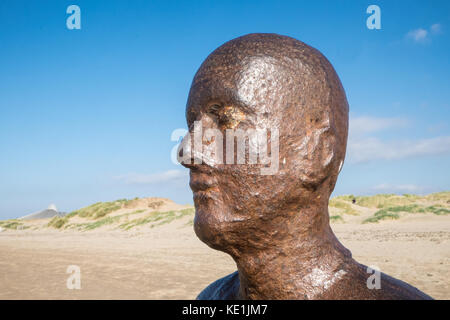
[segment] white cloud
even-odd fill
[[[437,24],[433,24],[430,28],[430,31],[435,34],[440,33],[442,28],[440,24],[439,23],[435,23]]]
[[[349,124],[349,135],[347,151],[347,157],[350,163],[357,163],[368,162],[374,160],[395,160],[430,155],[434,155],[450,153],[450,136],[441,136],[430,138],[411,140],[383,140],[376,136],[377,133],[398,128],[404,128],[408,126],[410,122],[405,118],[398,117],[388,118],[384,118],[365,116],[359,117],[351,117]]]
[[[417,43],[423,44],[425,43],[429,43],[431,40],[431,35],[441,34],[442,27],[441,24],[437,23],[434,24],[429,27],[429,30],[428,30],[421,28],[415,29],[410,31],[406,34],[406,38],[412,40]]]
[[[428,31],[424,29],[420,28],[408,32],[407,35],[407,37],[413,40],[418,43],[422,43],[426,42],[428,34]]]
[[[408,123],[408,120],[404,118],[382,118],[374,117],[363,116],[359,117],[354,117],[350,118],[349,125],[349,133],[350,137],[357,137],[364,134],[378,131],[391,128],[405,127]]]
[[[441,137],[437,137],[424,139],[414,140],[388,141],[386,142],[374,137],[370,137],[358,139],[349,139],[348,146],[348,153],[349,161],[355,163],[368,162],[368,161],[380,159],[385,160],[395,160],[430,155],[436,155],[450,153],[450,136],[443,136]]]
[[[402,184],[398,185],[386,184],[381,184],[372,188],[374,192],[385,193],[422,193],[428,188],[426,188],[422,186],[418,186],[413,184]]]
[[[189,174],[188,170],[170,170],[158,173],[150,174],[141,174],[133,173],[122,175],[115,177],[115,178],[128,184],[141,185],[146,185],[166,183],[183,182],[187,179]]]

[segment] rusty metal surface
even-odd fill
[[[182,164],[190,169],[190,185],[193,191],[196,211],[194,226],[197,236],[210,247],[228,253],[236,262],[238,271],[213,283],[199,295],[198,299],[426,299],[430,297],[409,285],[386,275],[381,274],[381,289],[369,289],[367,285],[368,274],[365,267],[354,260],[350,252],[338,241],[329,225],[328,202],[345,157],[348,129],[348,104],[344,90],[334,68],[319,51],[295,39],[275,34],[249,34],[227,42],[210,54],[200,67],[193,80],[186,108],[186,118],[191,132],[195,121],[199,121],[204,129],[211,128],[224,132],[228,129],[265,129],[269,132],[275,128],[279,129],[279,167],[276,173],[269,175],[260,175],[260,169],[268,164],[229,164],[210,161],[194,164],[195,158],[203,155],[192,152],[192,161]]]

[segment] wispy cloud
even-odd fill
[[[397,117],[388,118],[374,117],[363,116],[359,117],[351,117],[349,126],[350,136],[356,137],[363,134],[369,133],[391,128],[395,128],[404,127],[408,125],[409,121],[404,118],[395,118]]]
[[[148,185],[166,183],[180,182],[184,182],[187,178],[189,174],[187,170],[183,171],[179,170],[170,170],[162,172],[151,174],[145,174],[131,173],[123,175],[117,176],[115,178],[128,184],[139,185]]]
[[[442,28],[441,24],[437,23],[435,24],[433,24],[430,28],[431,33],[436,34],[441,33]]]
[[[366,162],[379,159],[388,160],[395,160],[414,157],[450,153],[450,136],[438,137],[418,140],[388,141],[386,142],[374,137],[365,138],[356,140],[349,140],[348,153],[350,161],[356,163]]]
[[[401,118],[387,118],[365,117],[352,117],[350,120],[350,131],[347,154],[350,163],[357,163],[368,162],[374,160],[394,160],[431,155],[436,155],[450,153],[450,136],[443,136],[412,140],[391,140],[385,141],[373,135],[375,132],[394,128],[403,127],[409,123],[407,119]]]
[[[373,191],[379,193],[422,193],[426,192],[427,188],[425,187],[412,184],[401,184],[397,185],[391,184],[379,184],[381,185],[377,185],[372,188]]]
[[[419,43],[424,43],[428,40],[427,35],[428,37],[428,31],[424,29],[420,28],[414,30],[412,30],[407,33],[407,38],[411,39],[416,42]]]
[[[410,31],[406,34],[406,38],[411,40],[416,43],[422,44],[429,43],[431,40],[431,35],[435,35],[441,33],[442,29],[442,25],[438,23],[434,23],[436,24],[431,25],[429,29],[419,28]]]

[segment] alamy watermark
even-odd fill
[[[225,129],[225,137],[221,130],[214,128],[203,129],[201,121],[195,121],[192,133],[184,129],[177,129],[172,132],[171,141],[177,141],[184,136],[184,139],[172,149],[171,158],[173,163],[190,164],[206,164],[212,167],[216,165],[225,164],[251,165],[260,164],[264,165],[260,169],[260,175],[272,175],[278,172],[279,166],[279,132],[278,128],[264,129]],[[224,143],[226,151],[224,156]],[[270,139],[270,145],[267,143]]]
[[[370,275],[367,280],[366,283],[368,289],[381,289],[381,275],[380,268],[376,266],[368,266],[366,272],[369,273],[374,273]]]
[[[67,14],[71,14],[66,20],[66,25],[69,30],[77,29],[81,29],[81,10],[79,6],[77,5],[71,5],[67,7],[66,12]]]
[[[66,283],[67,289],[73,290],[74,289],[81,289],[81,270],[79,266],[75,265],[69,265],[66,270],[66,274],[67,273],[71,275],[67,278]]]
[[[377,30],[381,29],[381,10],[379,6],[377,5],[369,5],[367,8],[366,13],[368,14],[372,14],[367,18],[366,23],[366,25],[369,30],[377,29]]]

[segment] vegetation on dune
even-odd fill
[[[443,215],[450,214],[450,210],[441,205],[437,205],[427,206],[416,204],[409,204],[411,205],[395,206],[386,208],[379,210],[371,217],[363,221],[363,223],[370,223],[377,222],[381,220],[390,219],[397,219],[400,217],[398,213],[433,213],[437,215]]]
[[[350,202],[355,199],[355,204],[361,206],[369,208],[374,208],[381,209],[398,206],[405,206],[417,203],[417,202],[426,201],[437,202],[445,204],[450,204],[450,192],[440,192],[438,193],[434,193],[424,196],[408,194],[399,195],[393,194],[379,194],[371,196],[362,196],[346,195],[334,197],[332,200],[338,200],[346,202]]]
[[[130,216],[147,211],[142,209],[118,215],[112,217],[107,215],[123,208],[126,209],[138,205],[139,198],[135,198],[130,200],[124,199],[108,202],[99,202],[81,209],[74,211],[63,217],[54,217],[46,226],[58,229],[76,229],[82,231],[92,230],[107,225],[120,224],[119,228],[127,230],[140,225],[157,222],[157,224],[152,224],[152,226],[164,224],[194,212],[192,208],[179,211],[159,212],[150,212],[146,217],[129,220]],[[149,209],[154,209],[163,205],[165,201],[155,200],[146,205]],[[70,219],[75,216],[95,220],[81,223],[70,223]]]
[[[122,217],[122,215],[118,215],[120,216],[110,217],[106,217],[101,219],[94,222],[87,223],[83,223],[74,225],[78,230],[89,231],[87,230],[92,230],[98,228],[102,226],[113,224],[116,222],[120,221]],[[68,228],[70,227],[69,225]]]
[[[82,231],[87,231],[95,229],[103,226],[108,225],[114,224],[119,222],[123,219],[125,219],[132,215],[144,212],[146,210],[138,210],[128,213],[126,213],[112,217],[105,217],[100,219],[93,222],[78,223],[68,224],[65,227],[65,229],[76,229]]]
[[[333,207],[342,210],[342,213],[353,215],[357,215],[360,213],[352,207],[350,203],[347,202],[340,199],[335,198],[331,198],[329,202],[329,207]]]
[[[431,206],[427,208],[428,210],[428,211],[432,212],[437,215],[445,215],[450,214],[450,210],[447,208],[442,207],[438,205],[434,205],[436,206]]]
[[[383,210],[386,210],[392,212],[398,212],[419,213],[425,213],[430,212],[439,215],[444,215],[450,213],[450,210],[440,205],[425,206],[417,204],[412,204],[410,205],[402,206],[390,207]]]
[[[383,210],[379,210],[371,217],[367,219],[366,219],[362,222],[363,224],[368,223],[377,223],[381,220],[395,220],[400,218],[400,217],[397,213],[393,213]]]
[[[47,226],[55,228],[60,229],[64,226],[64,229],[72,228],[83,229],[87,230],[94,229],[103,225],[112,223],[117,221],[120,219],[105,217],[109,214],[129,205],[129,203],[138,199],[138,198],[130,200],[124,199],[120,199],[115,201],[109,202],[99,202],[94,204],[72,212],[68,214],[63,217],[55,217],[51,219]],[[83,218],[88,218],[96,220],[102,219],[91,223],[87,223],[69,224],[70,219],[75,216]],[[131,214],[144,212],[146,210],[138,210],[131,213],[128,213],[118,217]]]
[[[121,209],[126,200],[118,200],[111,202],[99,202],[84,208],[72,212],[67,216],[71,217],[77,215],[84,218],[93,218],[95,219],[103,217],[108,214],[117,210]]]
[[[59,229],[69,221],[69,217],[67,216],[63,216],[65,217],[55,217],[51,219],[47,225],[49,227],[53,227]]]
[[[336,197],[335,199],[340,199],[346,201],[351,201],[354,199],[356,204],[360,206],[371,208],[377,208],[381,209],[388,206],[403,205],[409,204],[415,202],[416,200],[412,198],[393,194],[378,194],[380,195],[368,196],[355,196],[351,195],[343,196]]]
[[[441,201],[447,203],[445,204],[450,204],[450,191],[446,191],[442,192],[434,193],[424,196],[424,198],[430,201]]]
[[[151,224],[151,227],[159,226],[168,223],[172,222],[174,220],[179,219],[185,216],[189,215],[193,215],[195,211],[192,207],[184,210],[175,211],[159,212],[153,212],[149,213],[146,217],[135,219],[119,225],[119,228],[126,230],[139,226],[147,224]]]
[[[344,221],[342,217],[343,216],[337,215],[334,215],[330,216],[330,222],[342,222]]]
[[[148,205],[150,208],[155,209],[159,207],[165,203],[162,201],[155,201]]]
[[[120,199],[115,201],[107,202],[98,202],[94,204],[78,210],[72,212],[67,215],[69,218],[76,215],[83,218],[88,218],[97,219],[102,218],[106,216],[111,213],[123,208],[127,209],[137,205],[138,197],[129,200],[125,199]],[[148,207],[152,209],[156,209],[164,204],[164,202],[160,200],[161,201],[154,201],[149,203]]]
[[[0,221],[0,225],[2,228],[14,230],[20,230],[29,228],[29,226],[24,225],[22,222],[18,221],[15,219],[10,219],[12,220]]]

